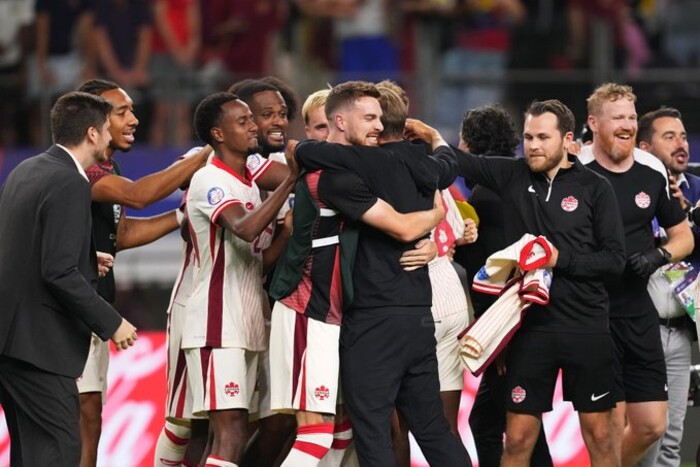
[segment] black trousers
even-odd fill
[[[79,465],[81,450],[79,426],[79,401],[76,383],[74,378],[58,375],[41,370],[28,363],[8,357],[0,356],[0,403],[4,411],[10,437],[11,449],[11,467],[58,466],[74,467]]]
[[[434,324],[429,308],[421,309],[409,314],[399,314],[397,309],[381,309],[354,311],[344,316],[340,340],[340,363],[344,402],[353,427],[353,433],[360,465],[382,467],[396,465],[391,436],[391,418],[395,407],[401,413],[430,465],[443,467],[456,466],[471,466],[469,455],[459,439],[452,435],[443,412],[435,351]]]
[[[506,413],[504,403],[506,395],[505,378],[497,374],[496,366],[492,363],[484,373],[479,386],[472,410],[469,417],[469,423],[474,439],[480,467],[499,467],[503,453],[503,437],[506,426]],[[549,450],[543,425],[532,454],[530,465],[534,467],[552,467],[553,463]]]

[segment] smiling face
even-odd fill
[[[320,106],[313,109],[308,112],[308,122],[305,126],[305,133],[307,138],[321,141],[325,141],[328,137],[329,131],[329,126],[324,107]]]
[[[135,140],[135,130],[139,123],[138,119],[134,116],[133,102],[126,92],[122,89],[113,89],[105,92],[100,96],[107,100],[114,106],[109,116],[110,126],[110,131],[112,138],[109,148],[113,154],[116,149],[125,152],[130,150]]]
[[[348,105],[335,115],[336,125],[340,131],[341,130],[346,143],[352,145],[373,146],[377,146],[379,141],[379,136],[383,130],[383,126],[380,119],[382,115],[381,106],[377,98],[366,96],[355,99],[354,103]]]
[[[279,92],[270,90],[259,92],[253,95],[250,100],[250,107],[257,125],[259,142],[265,154],[284,150],[286,140],[289,121],[288,120],[287,107],[283,98]]]
[[[229,101],[222,105],[223,113],[219,127],[212,128],[212,134],[216,140],[222,144],[229,152],[244,157],[255,152],[259,149],[258,144],[258,128],[254,121],[252,113],[248,105],[238,99]]]
[[[603,103],[597,115],[590,115],[588,121],[589,126],[594,134],[594,146],[608,157],[615,163],[621,162],[632,156],[637,132],[637,116],[634,102],[628,98],[623,97],[615,100],[608,100]]]
[[[689,157],[689,146],[685,129],[681,120],[674,117],[661,117],[654,120],[652,124],[653,131],[650,142],[646,143],[640,143],[641,148],[650,152],[662,161],[668,170],[674,175],[678,175],[682,173],[687,169]]]
[[[558,120],[556,115],[550,112],[546,112],[540,115],[535,116],[528,114],[525,119],[523,135],[523,145],[526,161],[532,172],[543,173],[550,177],[567,161],[566,156],[568,146],[573,138],[573,134],[569,132],[562,136],[558,126]]]

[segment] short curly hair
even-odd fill
[[[461,126],[460,137],[468,146],[471,153],[482,155],[515,156],[515,152],[519,144],[519,139],[516,134],[514,122],[504,108],[498,104],[483,106],[466,111]]]

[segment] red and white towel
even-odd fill
[[[552,278],[552,270],[542,268],[550,258],[553,247],[545,237],[525,234],[521,239],[508,247],[491,255],[475,277],[472,288],[477,291],[500,296],[498,300],[477,320],[469,325],[458,337],[460,341],[460,357],[464,366],[478,377],[508,343],[521,324],[525,310],[533,303],[545,305],[549,302],[549,290]]]

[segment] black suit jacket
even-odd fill
[[[96,293],[97,273],[95,252],[92,242],[90,206],[90,184],[81,175],[69,154],[58,146],[53,146],[45,152],[22,162],[10,175],[0,191],[0,354],[30,363],[43,370],[71,377],[80,376],[88,354],[91,331],[106,341],[115,332],[121,321],[119,314]]]

